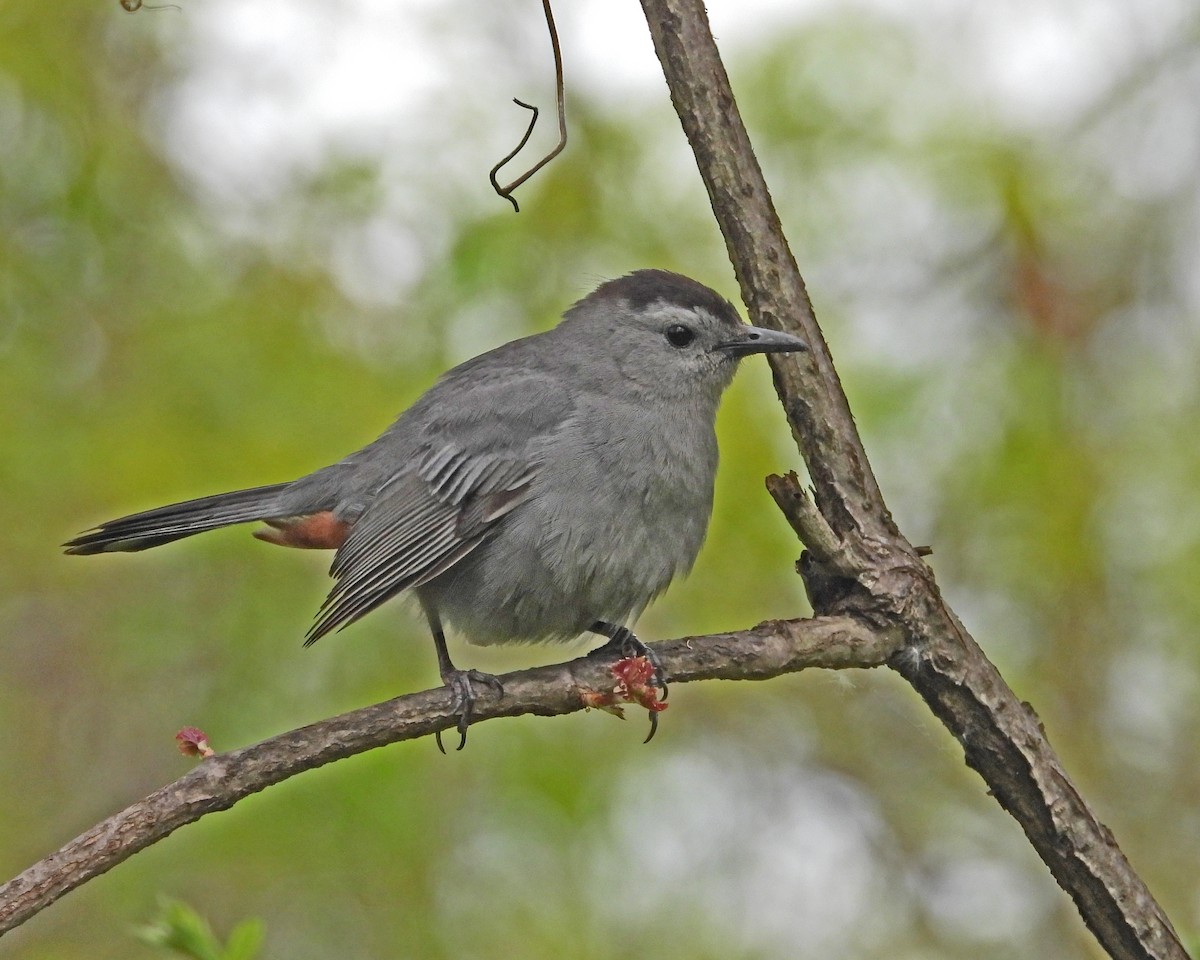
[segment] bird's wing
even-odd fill
[[[398,593],[430,581],[464,557],[482,542],[492,525],[526,499],[538,470],[538,442],[560,427],[572,404],[556,391],[518,376],[508,380],[494,380],[469,389],[470,396],[455,395],[449,402],[423,404],[421,433],[426,439],[418,453],[373,496],[335,556],[330,572],[336,581],[307,636],[306,645],[358,619]],[[406,429],[402,418],[396,428]]]

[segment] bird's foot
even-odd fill
[[[614,625],[599,621],[591,627],[590,631],[609,638],[607,642],[589,652],[587,657],[616,655],[620,658],[641,656],[649,661],[654,670],[654,685],[660,688],[662,692],[660,700],[666,702],[668,694],[665,672],[660,659],[654,649],[642,641],[627,627]]]
[[[474,684],[481,684],[495,691],[497,695],[503,695],[503,685],[498,677],[473,669],[464,670],[450,669],[441,674],[442,679],[452,696],[451,710],[457,713],[459,718],[455,727],[461,738],[457,750],[461,750],[466,746],[467,731],[472,719],[475,702],[477,698]],[[442,753],[446,753],[442,740],[441,731],[436,731],[435,738],[438,748]]]
[[[609,638],[605,644],[589,652],[588,657],[615,655],[619,658],[644,657],[653,669],[651,685],[661,690],[661,695],[658,699],[659,703],[665,704],[668,694],[665,672],[660,659],[655,651],[641,640],[628,628],[598,620],[589,630]],[[648,735],[643,742],[648,743],[656,734],[658,727],[658,712],[665,707],[649,710],[650,728]]]

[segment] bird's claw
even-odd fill
[[[650,742],[654,737],[658,728],[658,712],[653,710],[649,710],[650,729],[646,737],[643,742],[645,744]],[[665,693],[662,699],[665,699]]]
[[[591,629],[609,637],[607,642],[589,653],[588,656],[606,656],[614,653],[618,658],[642,657],[646,659],[654,670],[651,685],[661,690],[661,695],[658,699],[659,703],[666,703],[668,692],[665,671],[656,651],[637,637],[630,629],[624,626],[615,626],[599,621]],[[643,743],[648,743],[656,734],[658,727],[658,710],[648,710],[650,721],[650,729]]]
[[[622,658],[640,656],[648,660],[654,669],[653,684],[662,690],[660,701],[665,702],[668,696],[668,689],[665,672],[658,654],[653,648],[642,641],[627,627],[621,626],[613,630],[606,643],[590,652],[587,656],[598,656],[615,654]],[[650,736],[654,734],[654,723]]]
[[[495,691],[497,695],[503,695],[504,690],[502,682],[496,676],[472,669],[466,670],[454,670],[443,673],[442,679],[452,696],[451,711],[458,714],[458,721],[455,727],[460,737],[460,742],[456,750],[460,751],[466,746],[467,731],[473,716],[474,704],[477,698],[473,683],[482,684]],[[446,755],[440,730],[435,732],[435,738],[439,751]]]

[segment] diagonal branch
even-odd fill
[[[981,774],[999,803],[1014,817],[1101,944],[1114,958],[1187,958],[1166,915],[1069,778],[1032,709],[1016,697],[943,600],[931,571],[896,529],[873,476],[833,364],[741,118],[701,0],[641,0],[675,108],[692,147],[754,324],[800,333],[812,348],[812,354],[772,358],[776,387],[813,480],[816,505],[834,536],[812,524],[797,486],[790,518],[799,529],[817,530],[822,543],[809,543],[812,554],[834,553],[836,558],[807,556],[800,566],[815,610],[820,614],[849,613],[902,632],[909,650],[889,663],[910,682],[963,747],[967,763]],[[791,497],[782,478],[772,485],[776,500],[786,507]]]
[[[445,688],[407,695],[328,719],[204,760],[189,773],[93,827],[0,888],[0,935],[13,929],[67,893],[185,825],[302,772],[385,745],[453,728],[458,718]],[[850,617],[767,622],[747,631],[685,638],[654,645],[672,683],[714,679],[762,680],[810,667],[841,668],[881,666],[899,650],[898,635],[869,627]],[[565,663],[505,674],[501,697],[489,692],[476,704],[473,722],[526,714],[553,716],[584,710],[579,691],[612,689],[614,679],[602,659],[585,657]]]

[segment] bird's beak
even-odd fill
[[[762,353],[799,352],[808,351],[808,345],[801,339],[790,334],[759,327],[744,325],[736,337],[717,344],[714,349],[735,358]]]

